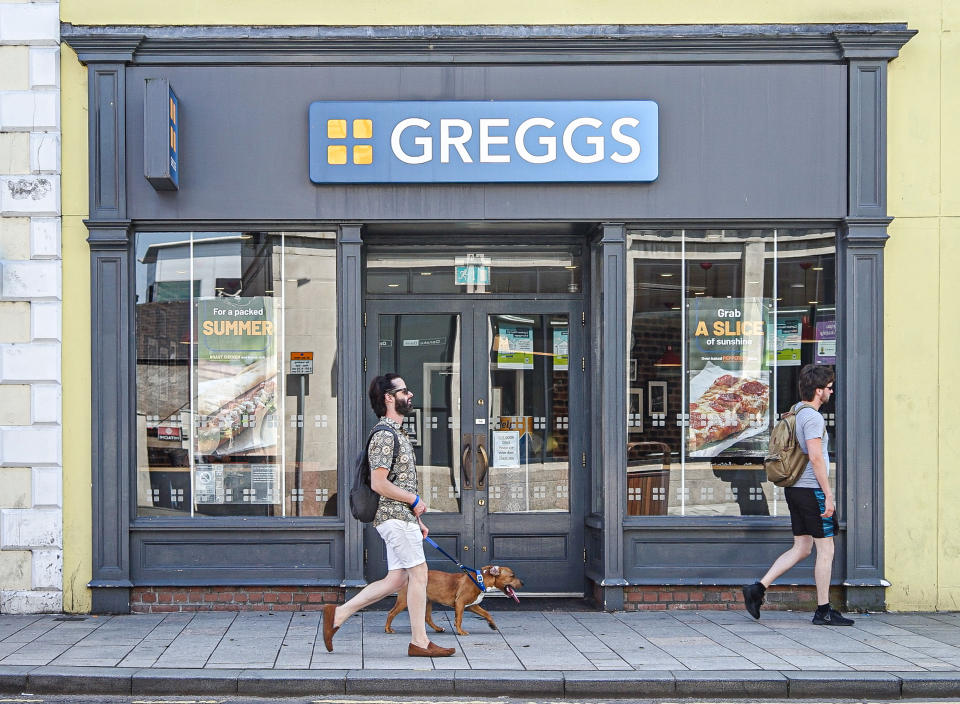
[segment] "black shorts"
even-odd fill
[[[791,518],[793,536],[803,536],[807,535],[817,538],[832,537],[838,535],[839,529],[836,511],[830,519],[821,515],[825,510],[825,493],[820,489],[797,487],[787,487],[784,491]]]

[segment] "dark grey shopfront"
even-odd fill
[[[690,251],[693,233],[771,231],[774,250],[787,244],[784,233],[834,232],[837,413],[844,426],[834,437],[842,526],[834,575],[853,606],[883,603],[882,416],[883,247],[886,236],[886,66],[913,33],[902,25],[667,27],[382,28],[64,27],[61,33],[89,70],[90,233],[93,355],[94,611],[127,611],[132,588],[161,585],[289,585],[356,588],[377,575],[376,544],[335,496],[327,514],[303,515],[295,505],[283,514],[203,515],[141,511],[138,438],[166,433],[137,418],[139,273],[181,246],[189,248],[191,273],[203,233],[244,233],[206,238],[206,253],[233,239],[280,233],[304,252],[314,246],[305,233],[325,233],[336,290],[330,386],[335,405],[336,484],[333,493],[345,498],[353,459],[370,423],[364,388],[380,363],[403,364],[406,356],[383,357],[388,326],[416,325],[416,316],[435,316],[427,325],[457,332],[457,352],[428,362],[439,380],[459,368],[457,409],[418,423],[444,434],[456,509],[437,513],[431,528],[468,562],[517,561],[545,579],[534,592],[597,595],[607,609],[623,608],[625,588],[646,584],[737,584],[752,577],[784,547],[786,520],[769,516],[628,511],[628,409],[632,348],[628,282],[636,275],[628,249],[677,232],[677,253]],[[659,179],[653,183],[315,185],[307,175],[307,108],[317,100],[627,100],[650,99],[659,103]],[[428,254],[452,246],[466,253],[511,246],[520,260],[556,246],[577,253],[566,263],[529,265],[539,271],[580,269],[575,287],[398,295],[369,286],[370,252],[413,246]],[[554,432],[549,463],[551,508],[496,511],[479,473],[489,471],[490,421],[538,416],[542,411]],[[151,78],[166,79],[179,97],[179,191],[156,191],[144,176],[144,85]],[[545,405],[522,406],[519,392],[502,391],[498,413],[470,411],[492,402],[491,388],[520,389],[520,381],[492,382],[497,319],[539,330],[546,348],[563,338],[568,361],[550,371],[534,363],[513,371]],[[436,335],[396,333],[398,356],[407,339],[433,340]],[[702,264],[693,273],[710,286],[711,266]],[[220,295],[236,284],[232,277],[216,278]]]

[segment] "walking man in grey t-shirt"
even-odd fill
[[[792,548],[780,555],[760,581],[743,587],[745,607],[754,618],[759,619],[759,610],[764,601],[765,591],[775,580],[809,555],[816,545],[815,578],[818,606],[811,622],[818,625],[851,626],[854,622],[829,605],[829,591],[834,553],[834,537],[839,532],[833,493],[829,484],[828,432],[819,408],[831,398],[834,391],[834,372],[830,366],[808,364],[800,370],[799,389],[802,402],[796,405],[796,435],[801,448],[808,456],[809,460],[799,480],[792,486],[785,488],[785,497],[790,512],[794,543]]]

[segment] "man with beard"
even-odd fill
[[[422,542],[429,530],[420,518],[427,509],[418,492],[418,481],[413,448],[402,427],[403,416],[411,412],[413,395],[399,375],[390,373],[377,377],[370,383],[369,396],[372,407],[380,419],[374,431],[367,447],[372,489],[380,495],[379,505],[373,524],[386,544],[388,574],[382,579],[368,585],[350,600],[340,606],[326,605],[323,611],[323,635],[325,647],[332,653],[332,637],[346,619],[359,610],[406,587],[412,639],[408,647],[408,657],[443,657],[455,654],[455,648],[443,648],[428,640],[425,628],[426,591],[428,572]],[[395,437],[398,441],[398,450],[394,453]]]

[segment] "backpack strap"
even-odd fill
[[[387,471],[392,471],[394,464],[399,453],[399,438],[398,434],[393,427],[388,424],[378,422],[372,430],[368,438],[364,451],[368,453],[369,443],[373,436],[382,428],[390,432],[393,437],[393,452],[391,462],[391,466]]]

